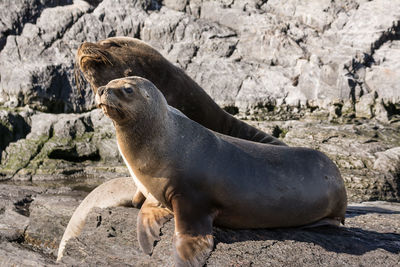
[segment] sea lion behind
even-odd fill
[[[191,119],[214,131],[227,135],[256,142],[267,143],[273,145],[287,145],[280,140],[237,119],[219,107],[202,88],[179,68],[175,66],[166,59],[156,50],[142,41],[134,38],[126,37],[113,37],[94,43],[84,42],[77,51],[76,64],[76,79],[78,84],[80,84],[81,71],[90,84],[95,94],[100,86],[105,85],[110,81],[117,78],[121,78],[134,75],[148,79],[161,91],[169,104],[181,111]]]

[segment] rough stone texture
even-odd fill
[[[374,117],[384,121],[399,113],[400,90],[398,76],[400,3],[396,1],[377,0],[305,1],[292,0],[280,1],[151,1],[147,0],[61,1],[20,1],[17,5],[12,1],[3,1],[2,6],[0,30],[0,102],[11,107],[27,105],[39,110],[52,112],[81,111],[89,109],[93,106],[93,98],[88,86],[81,96],[76,92],[72,72],[74,64],[74,55],[79,44],[84,41],[95,41],[109,37],[122,35],[141,38],[161,51],[167,58],[187,71],[220,105],[236,107],[239,111],[244,112],[267,106],[300,106],[303,110],[310,107],[327,110],[339,100],[351,106],[356,116],[369,118]],[[368,101],[362,100],[367,95]]]
[[[353,266],[367,265],[386,266],[395,266],[399,263],[400,245],[400,203],[378,202],[353,203],[349,205],[346,217],[346,226],[338,228],[247,230],[233,230],[214,227],[215,247],[207,262],[207,266],[256,266],[299,265],[310,266],[323,265],[336,266],[340,265]],[[61,185],[44,183],[46,184],[21,185],[1,184],[0,189],[0,266],[14,265],[33,266],[41,265],[53,266],[59,241],[71,215],[85,195],[78,183]],[[162,228],[161,240],[157,243],[152,256],[145,255],[139,248],[136,233],[136,223],[137,209],[120,207],[108,209],[95,209],[90,212],[82,233],[78,238],[71,239],[67,244],[65,255],[60,266],[105,265],[120,266],[172,266],[172,250],[173,220]]]
[[[19,114],[15,112],[11,112],[6,110],[0,110],[0,137],[1,135],[0,144],[0,153],[10,144],[8,143],[14,142],[24,137],[28,134],[30,130],[30,126],[26,120],[28,116],[28,112],[20,112]]]
[[[299,264],[307,266],[326,265],[332,266],[336,265],[357,266],[368,261],[368,265],[393,266],[398,263],[400,250],[400,234],[398,230],[400,215],[400,209],[398,205],[373,205],[366,207],[357,204],[350,207],[348,214],[347,227],[337,229],[327,228],[301,230],[297,229],[261,230],[243,230],[237,231],[226,229],[214,228],[216,243],[215,248],[207,262],[207,266],[262,266],[295,265]],[[96,210],[91,213],[81,236],[77,239],[70,240],[66,248],[66,256],[62,262],[68,265],[85,264],[107,265],[111,262],[117,265],[131,265],[135,266],[152,265],[171,266],[173,262],[172,253],[173,222],[169,222],[162,230],[163,234],[161,240],[157,244],[151,257],[146,255],[140,251],[135,234],[137,209],[118,208],[105,210]]]
[[[121,174],[127,172],[120,158],[116,143],[115,133],[111,122],[99,109],[91,112],[80,114],[53,114],[36,112],[29,118],[32,126],[26,138],[10,144],[3,152],[1,160],[0,173],[0,179],[27,180],[51,180],[87,176],[100,178],[111,177],[113,173]]]

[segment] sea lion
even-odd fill
[[[75,79],[79,89],[82,79],[82,75],[89,82],[94,93],[96,93],[99,86],[105,85],[110,81],[114,79],[135,75],[145,78],[153,82],[161,91],[167,100],[168,104],[178,109],[193,120],[212,130],[228,135],[252,141],[274,145],[286,145],[284,142],[237,119],[219,107],[203,89],[182,70],[174,65],[166,59],[155,49],[148,45],[144,42],[134,38],[126,37],[112,37],[95,43],[85,42],[77,49],[75,72]],[[133,200],[134,207],[140,207],[143,203],[145,199],[141,192],[137,191]]]
[[[79,87],[81,79],[81,73],[90,84],[92,89],[96,93],[99,87],[106,84],[113,79],[131,76],[139,76],[150,80],[163,94],[169,105],[175,107],[191,119],[214,131],[224,134],[256,142],[272,144],[273,145],[287,145],[277,138],[257,129],[234,117],[220,108],[204,90],[182,70],[174,65],[165,58],[155,49],[148,45],[144,42],[134,38],[126,37],[112,37],[95,43],[85,42],[78,48],[76,57],[75,78]]]
[[[216,133],[191,120],[171,108],[156,86],[146,79],[138,77],[129,77],[111,81],[105,86],[99,87],[96,94],[96,102],[113,122],[116,130],[117,141],[121,154],[140,190],[147,197],[138,215],[138,240],[143,251],[150,254],[153,249],[154,241],[158,239],[161,226],[173,216],[175,220],[174,251],[175,262],[179,266],[203,266],[213,247],[212,224],[230,228],[268,228],[306,226],[323,222],[335,225],[344,223],[347,200],[345,187],[338,168],[326,155],[313,149],[261,144]]]

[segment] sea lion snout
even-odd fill
[[[103,86],[99,87],[96,93],[95,98],[96,103],[98,107],[102,107],[100,106],[106,104],[105,101],[107,99],[102,99],[102,95],[103,97],[105,90],[106,92],[106,86]]]
[[[102,86],[100,87],[99,87],[95,96],[95,100],[97,105],[97,107],[101,108],[105,115],[109,117],[114,120],[120,120],[125,116],[122,116],[122,113],[120,107],[118,98],[111,88],[109,88],[106,86]]]

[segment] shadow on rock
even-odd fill
[[[311,243],[319,246],[328,251],[339,253],[344,253],[352,255],[362,255],[368,252],[378,249],[382,249],[388,252],[397,254],[400,253],[400,234],[392,233],[381,233],[367,230],[355,227],[342,227],[338,228],[325,226],[311,229],[297,229],[293,228],[268,230],[263,229],[257,230],[232,230],[228,229],[214,228],[214,232],[216,243],[225,243],[230,244],[238,242],[255,241],[265,241],[269,240],[282,241],[290,240],[305,243]]]
[[[400,214],[400,211],[396,211],[388,209],[375,207],[355,206],[350,206],[352,207],[348,207],[346,213],[346,218],[351,218],[371,213],[384,214]]]

